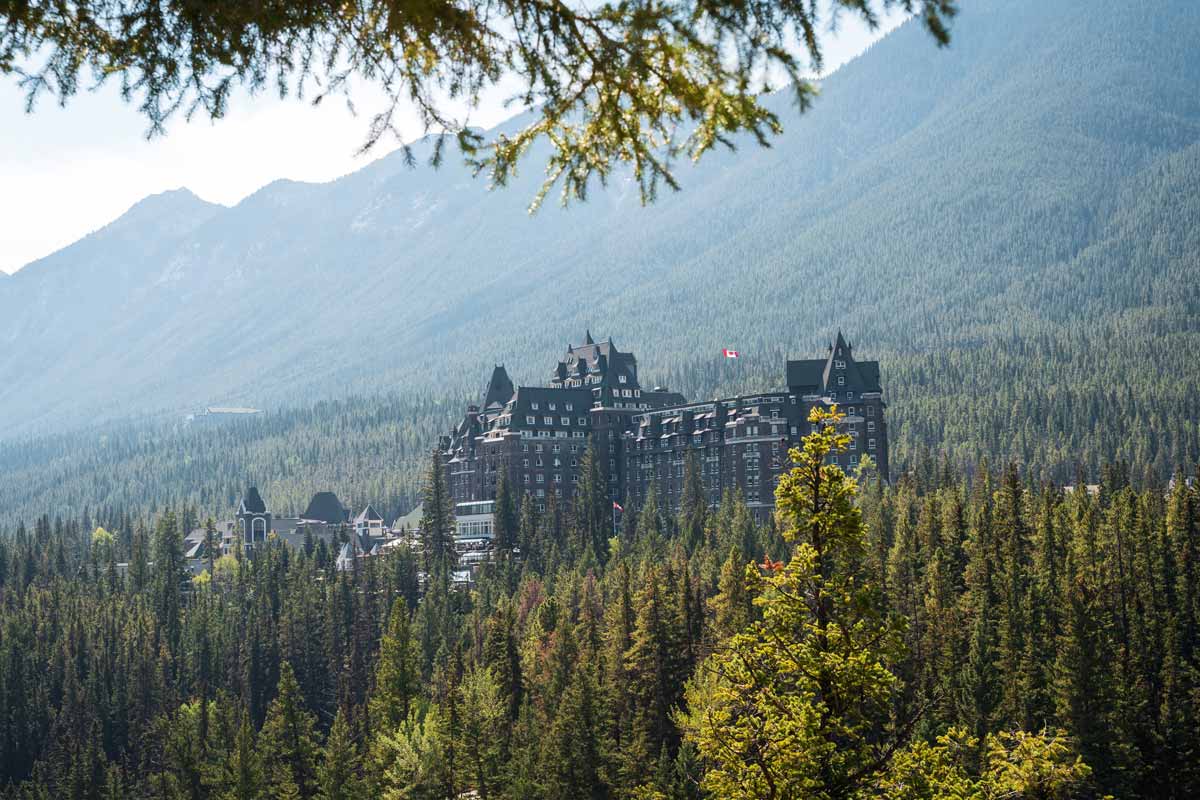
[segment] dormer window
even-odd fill
[[[838,386],[844,386],[845,384],[845,377],[843,376],[838,376],[837,383]]]
[[[552,411],[556,410],[556,403],[552,402],[548,404],[548,408],[551,412]]]
[[[568,411],[572,411],[573,409],[573,404],[571,403],[565,403],[565,410]]]
[[[531,409],[535,411],[539,409],[539,405],[537,402],[533,402],[532,404],[531,402]]]
[[[618,382],[622,384],[623,384],[627,382],[627,376],[623,374],[622,374],[618,376]]]

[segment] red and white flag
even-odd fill
[[[724,356],[727,358],[739,358],[739,352],[735,350],[727,349],[722,350]]]
[[[613,510],[623,513],[624,511],[623,507],[615,501],[613,501]]]

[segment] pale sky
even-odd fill
[[[381,96],[366,86],[352,94],[360,116],[353,116],[338,98],[313,108],[307,101],[280,100],[272,94],[233,97],[227,117],[216,122],[198,118],[189,123],[180,118],[169,123],[166,135],[146,140],[146,123],[134,107],[121,101],[116,84],[73,97],[63,109],[50,98],[43,98],[32,114],[25,114],[22,94],[12,82],[0,80],[0,269],[10,273],[73,242],[108,223],[147,195],[184,186],[205,200],[231,206],[276,178],[323,183],[358,169],[394,148],[394,143],[384,142],[363,157],[354,154],[365,138],[371,110],[381,107]],[[895,14],[873,35],[857,22],[847,23],[826,44],[827,70],[836,69],[902,20]],[[516,113],[517,109],[506,109],[498,93],[471,114],[471,125],[489,127]],[[415,114],[408,112],[398,122],[407,140],[423,134]]]

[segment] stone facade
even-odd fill
[[[470,503],[495,499],[498,476],[506,472],[511,488],[531,496],[540,508],[551,493],[568,502],[573,495],[587,446],[595,445],[612,500],[639,506],[653,482],[663,508],[677,508],[688,454],[694,451],[710,503],[717,504],[726,489],[739,489],[757,515],[764,518],[773,509],[773,489],[780,474],[788,468],[787,450],[811,430],[807,418],[812,406],[836,404],[847,415],[842,426],[853,435],[852,449],[837,459],[846,469],[853,469],[868,454],[886,478],[888,471],[888,445],[878,361],[855,361],[851,347],[839,332],[825,358],[786,362],[786,389],[696,403],[664,388],[642,389],[634,354],[620,352],[610,340],[596,344],[588,333],[582,346],[569,346],[546,387],[514,387],[503,366],[495,367],[481,406],[470,406],[461,422],[439,442],[454,503]]]

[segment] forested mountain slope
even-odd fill
[[[898,465],[925,446],[948,450],[959,460],[1016,458],[1065,479],[1076,467],[1121,458],[1163,473],[1199,457],[1200,250],[1200,8],[1180,0],[1145,7],[1115,0],[973,2],[962,11],[949,51],[937,51],[915,25],[904,26],[828,79],[814,111],[801,119],[777,97],[788,131],[768,150],[747,147],[680,170],[685,190],[643,210],[631,185],[620,181],[565,212],[550,206],[531,218],[524,211],[541,178],[537,152],[516,185],[493,193],[458,164],[410,170],[395,153],[329,185],[274,183],[231,209],[210,206],[183,192],[152,198],[103,231],[20,271],[0,294],[0,435],[17,435],[137,413],[179,412],[215,402],[287,407],[344,394],[455,397],[480,389],[492,362],[505,362],[520,383],[542,383],[564,341],[591,326],[637,352],[645,374],[696,395],[782,380],[782,357],[818,355],[836,328],[845,330],[861,352],[882,361]],[[30,444],[7,447],[8,468],[45,474]],[[727,344],[747,354],[737,370],[713,360]],[[434,430],[447,420],[441,411],[434,419],[402,422]]]

